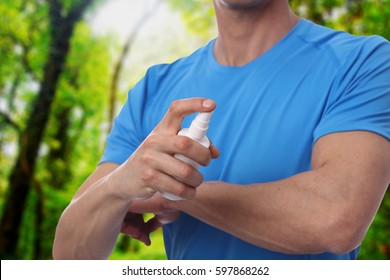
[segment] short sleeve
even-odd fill
[[[378,36],[372,36],[363,45],[354,50],[340,70],[337,92],[329,104],[325,109],[322,117],[314,132],[314,142],[324,135],[337,132],[354,131],[358,130],[369,131],[380,135],[390,140],[390,43],[384,39]]]
[[[120,112],[116,117],[111,131],[106,140],[106,144],[103,156],[99,164],[106,162],[113,162],[119,164],[121,164],[127,160],[130,155],[134,152],[144,139],[141,123],[144,108],[146,85],[146,78],[144,78],[138,82],[134,88],[129,91],[127,100]]]

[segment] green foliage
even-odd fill
[[[186,25],[187,29],[191,32],[203,38],[210,38],[215,32],[215,14],[213,6],[213,1],[207,0],[189,0],[185,1],[181,0],[168,0],[168,2],[174,10],[178,10],[182,15],[183,20]]]
[[[20,84],[40,81],[43,68],[47,55],[47,48],[49,39],[48,34],[47,22],[43,20],[47,15],[47,6],[31,1],[5,1],[0,3],[0,12],[2,15],[0,18],[0,49],[0,92],[8,96],[8,103],[12,103],[9,94],[13,83],[16,81]],[[17,113],[24,113],[23,111]]]
[[[321,24],[341,30],[344,30],[356,35],[370,35],[375,34],[380,35],[388,39],[390,38],[390,0],[334,0],[319,0],[315,1],[303,0],[291,0],[290,3],[292,8],[297,14]]]
[[[47,15],[47,6],[38,1],[7,0],[0,2],[0,89],[0,95],[1,113],[6,115],[13,123],[4,122],[4,118],[0,118],[0,198],[3,198],[8,185],[7,178],[14,159],[18,141],[19,133],[26,124],[26,109],[36,95],[37,85],[42,76],[42,72],[46,57],[48,42],[49,41],[47,23],[44,19]]]
[[[387,191],[380,208],[371,226],[361,247],[359,255],[359,259],[372,259],[376,260],[381,259],[390,259],[390,207],[390,191]]]
[[[82,23],[76,27],[71,44],[71,50],[61,76],[45,137],[42,144],[34,179],[34,188],[29,195],[20,232],[21,236],[18,244],[19,252],[18,258],[24,259],[39,258],[51,258],[51,249],[56,225],[60,215],[81,183],[93,170],[100,157],[103,146],[101,128],[106,108],[105,104],[109,85],[111,54],[109,50],[110,41],[92,34],[86,24]],[[0,18],[2,26],[0,30],[0,88],[1,92],[0,99],[2,113],[6,114],[21,130],[26,123],[28,109],[35,98],[46,61],[50,36],[48,25],[48,7],[45,1],[8,1],[0,3],[0,12],[5,16]],[[0,206],[3,205],[5,192],[8,186],[7,179],[15,156],[19,133],[1,121],[0,126],[0,176]],[[69,113],[66,118],[58,119],[58,113],[66,109]],[[61,153],[52,152],[62,149]],[[58,189],[59,182],[63,188]],[[64,138],[58,139],[58,134]],[[54,156],[48,157],[51,152]]]
[[[100,158],[103,147],[101,125],[103,121],[109,84],[111,58],[108,49],[108,41],[104,38],[94,37],[88,27],[83,23],[78,25],[72,41],[71,52],[68,58],[65,70],[61,78],[57,96],[53,105],[52,116],[46,133],[45,142],[49,153],[43,155],[38,166],[37,179],[46,191],[44,195],[45,203],[45,222],[42,229],[46,236],[50,236],[49,242],[41,244],[45,259],[49,258],[56,224],[62,212],[79,186],[94,169]],[[59,129],[64,129],[63,122],[67,120],[66,134],[61,133],[62,139],[55,138]],[[68,110],[66,120],[57,118],[59,111]],[[57,155],[54,159],[50,157],[51,152]],[[63,153],[54,153],[60,149],[64,149]]]

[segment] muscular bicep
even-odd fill
[[[356,217],[363,225],[368,226],[379,206],[390,180],[390,141],[383,137],[377,134],[365,131],[352,131],[350,132],[345,132],[329,134],[320,138],[314,145],[312,156],[312,169],[317,170],[331,182],[333,188],[334,199],[344,204],[347,209],[354,212]]]
[[[106,163],[99,164],[95,170],[85,181],[80,187],[73,198],[74,199],[78,198],[80,196],[92,185],[115,170],[119,165],[115,163],[109,162],[104,162]]]

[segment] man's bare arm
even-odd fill
[[[272,250],[287,253],[310,253],[314,254],[324,252],[345,253],[350,251],[360,244],[379,206],[390,180],[390,142],[377,134],[361,131],[330,134],[321,138],[315,144],[312,155],[312,171],[305,172],[277,182],[247,185],[238,185],[221,182],[211,182],[201,185],[194,200],[177,202],[167,202],[169,207],[181,210],[214,226],[250,243]]]
[[[142,216],[128,211],[129,206],[136,201],[145,200],[159,192],[167,192],[188,199],[192,198],[195,194],[195,188],[203,182],[203,176],[191,166],[173,157],[175,153],[183,154],[206,167],[212,158],[217,156],[212,145],[209,150],[189,138],[176,135],[181,127],[181,122],[186,115],[196,112],[211,112],[215,107],[215,102],[202,98],[192,98],[173,102],[163,119],[132,155],[121,165],[110,163],[101,164],[79,189],[72,201],[63,213],[58,223],[53,249],[53,258],[58,259],[105,259],[110,255],[115,245],[117,237],[121,231],[150,245],[149,233],[159,227],[161,222],[167,222],[175,217],[175,212],[167,211],[168,215],[160,215],[144,223]]]
[[[70,204],[62,215],[60,221],[57,226],[56,234],[53,246],[53,255],[54,259],[103,259],[108,257],[115,245],[117,236],[119,235],[122,223],[129,207],[129,202],[122,199],[113,191],[110,191],[107,182],[108,175],[119,166],[113,163],[105,163],[98,166],[96,170],[85,182],[80,188]],[[100,233],[96,234],[97,230]]]

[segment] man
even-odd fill
[[[149,233],[163,224],[166,251],[169,259],[355,259],[360,244],[379,206],[390,180],[390,43],[379,37],[357,37],[325,28],[299,18],[290,10],[288,0],[214,0],[219,32],[218,38],[189,56],[170,65],[159,65],[151,68],[143,79],[130,91],[128,100],[115,121],[114,127],[108,138],[104,156],[96,170],[81,187],[59,221],[53,252],[54,258],[108,258],[121,231],[150,245]],[[214,144],[208,149],[188,138],[176,135],[182,126],[188,128],[191,113],[214,111],[208,134]],[[172,156],[178,152],[205,166],[198,171]],[[168,201],[159,192],[167,192],[182,197],[181,201]],[[154,212],[156,217],[145,223],[140,213]]]

